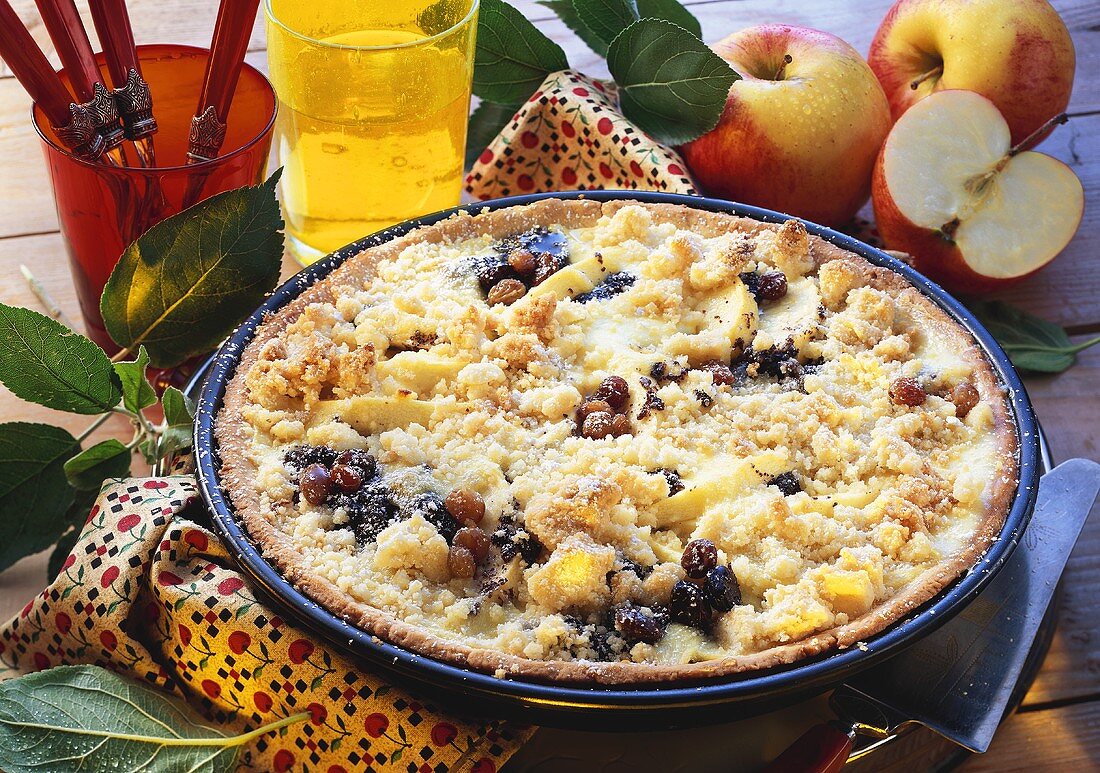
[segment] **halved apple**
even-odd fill
[[[908,109],[898,120],[888,136],[876,163],[872,187],[873,204],[879,233],[888,247],[912,254],[917,269],[955,292],[988,291],[1028,276],[1053,259],[1073,237],[1083,215],[1084,195],[1081,183],[1067,165],[1045,154],[1012,148],[1008,124],[993,103],[984,97],[969,91],[947,90],[931,94]]]

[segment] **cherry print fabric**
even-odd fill
[[[539,192],[584,189],[626,189],[698,194],[697,187],[678,153],[648,136],[620,113],[616,85],[567,70],[551,73],[477,159],[465,179],[465,191],[476,200]]]
[[[122,480],[106,483],[58,577],[0,629],[0,680],[65,664],[95,664],[180,696],[209,718],[238,733],[305,710],[310,720],[258,739],[241,753],[241,770],[320,772],[378,771],[495,773],[533,730],[501,722],[477,723],[446,715],[428,703],[383,680],[304,631],[293,627],[259,601],[234,566],[225,545],[192,518],[204,518],[193,478],[181,476]]]

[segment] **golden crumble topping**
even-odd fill
[[[596,216],[523,229],[410,241],[353,282],[333,282],[265,343],[239,379],[249,479],[253,509],[294,547],[296,563],[351,598],[444,642],[533,660],[681,664],[757,653],[851,624],[909,591],[932,571],[973,548],[1001,483],[1014,476],[1013,458],[1003,450],[1004,400],[969,341],[896,282],[871,282],[877,270],[846,252],[822,262],[802,224],[693,229],[664,209],[624,204]]]

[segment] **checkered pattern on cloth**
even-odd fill
[[[494,773],[532,731],[499,722],[479,724],[448,716],[374,675],[282,619],[255,598],[246,580],[234,569],[227,549],[212,532],[188,518],[187,508],[198,504],[194,480],[188,476],[113,481],[104,487],[76,545],[56,580],[0,629],[0,679],[66,664],[95,664],[181,696],[210,718],[240,732],[306,710],[310,720],[254,741],[241,756],[241,768],[262,771],[381,771]]]
[[[697,187],[678,152],[649,137],[619,112],[617,86],[567,70],[549,74],[540,87],[521,107],[473,165],[465,181],[467,193],[479,200],[536,192],[584,189],[623,189],[660,191],[696,195]]]

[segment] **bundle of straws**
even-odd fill
[[[156,167],[153,137],[158,130],[149,86],[143,78],[125,0],[89,0],[90,9],[113,89],[107,87],[74,0],[35,0],[72,89],[66,87],[7,0],[0,0],[0,56],[49,120],[59,140],[76,155],[88,161],[116,166],[132,166],[124,142],[131,141],[138,167]],[[243,61],[259,0],[221,0],[201,92],[189,134],[187,161],[189,165],[216,158],[224,140],[228,113]]]

